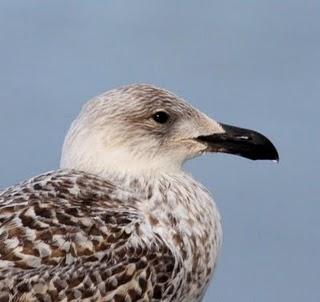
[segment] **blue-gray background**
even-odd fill
[[[1,146],[0,169],[0,186],[4,187],[58,166],[61,145],[68,126],[86,100],[105,90],[132,82],[147,82],[162,86],[180,95],[217,120],[255,129],[268,135],[278,147],[281,158],[280,164],[269,162],[254,162],[226,155],[207,156],[188,163],[187,168],[214,193],[224,221],[224,244],[214,280],[209,289],[205,301],[320,301],[320,236],[319,143],[320,87],[320,4],[317,0],[266,1],[241,0],[221,1],[41,1],[25,1],[1,0],[0,7],[0,135]]]

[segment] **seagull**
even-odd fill
[[[190,175],[183,170],[183,164],[188,160],[205,153],[225,152],[254,160],[278,160],[279,156],[275,147],[266,137],[257,132],[220,123],[212,119],[169,91],[146,84],[134,84],[109,91],[90,100],[84,107],[73,123],[65,139],[59,169],[37,176],[0,192],[0,301],[39,301],[43,302],[60,301],[99,301],[126,302],[145,301],[186,302],[201,301],[212,277],[222,239],[222,232],[220,215],[210,193]]]

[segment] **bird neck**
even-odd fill
[[[126,175],[132,178],[138,178],[145,177],[146,179],[160,176],[163,174],[183,174],[182,167],[183,162],[181,160],[174,158],[162,156],[161,157],[144,154],[140,156],[133,154],[124,148],[109,149],[90,146],[90,144],[74,144],[64,148],[60,165],[60,168],[65,169],[72,169],[82,171],[102,177],[110,176],[110,174],[119,175]]]

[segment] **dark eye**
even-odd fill
[[[152,117],[154,121],[158,122],[156,123],[164,124],[168,121],[170,117],[167,113],[163,111],[159,111],[159,112],[154,113]]]

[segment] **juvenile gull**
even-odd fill
[[[252,159],[278,160],[277,151],[270,141],[259,133],[218,123],[169,92],[149,85],[132,85],[104,93],[88,102],[72,125],[66,137],[63,149],[60,170],[44,174],[7,189],[0,193],[0,301],[111,301],[115,302],[154,301],[175,301],[184,302],[201,301],[212,275],[216,262],[222,235],[219,213],[208,191],[181,169],[185,161],[206,152],[223,152],[235,154]]]

